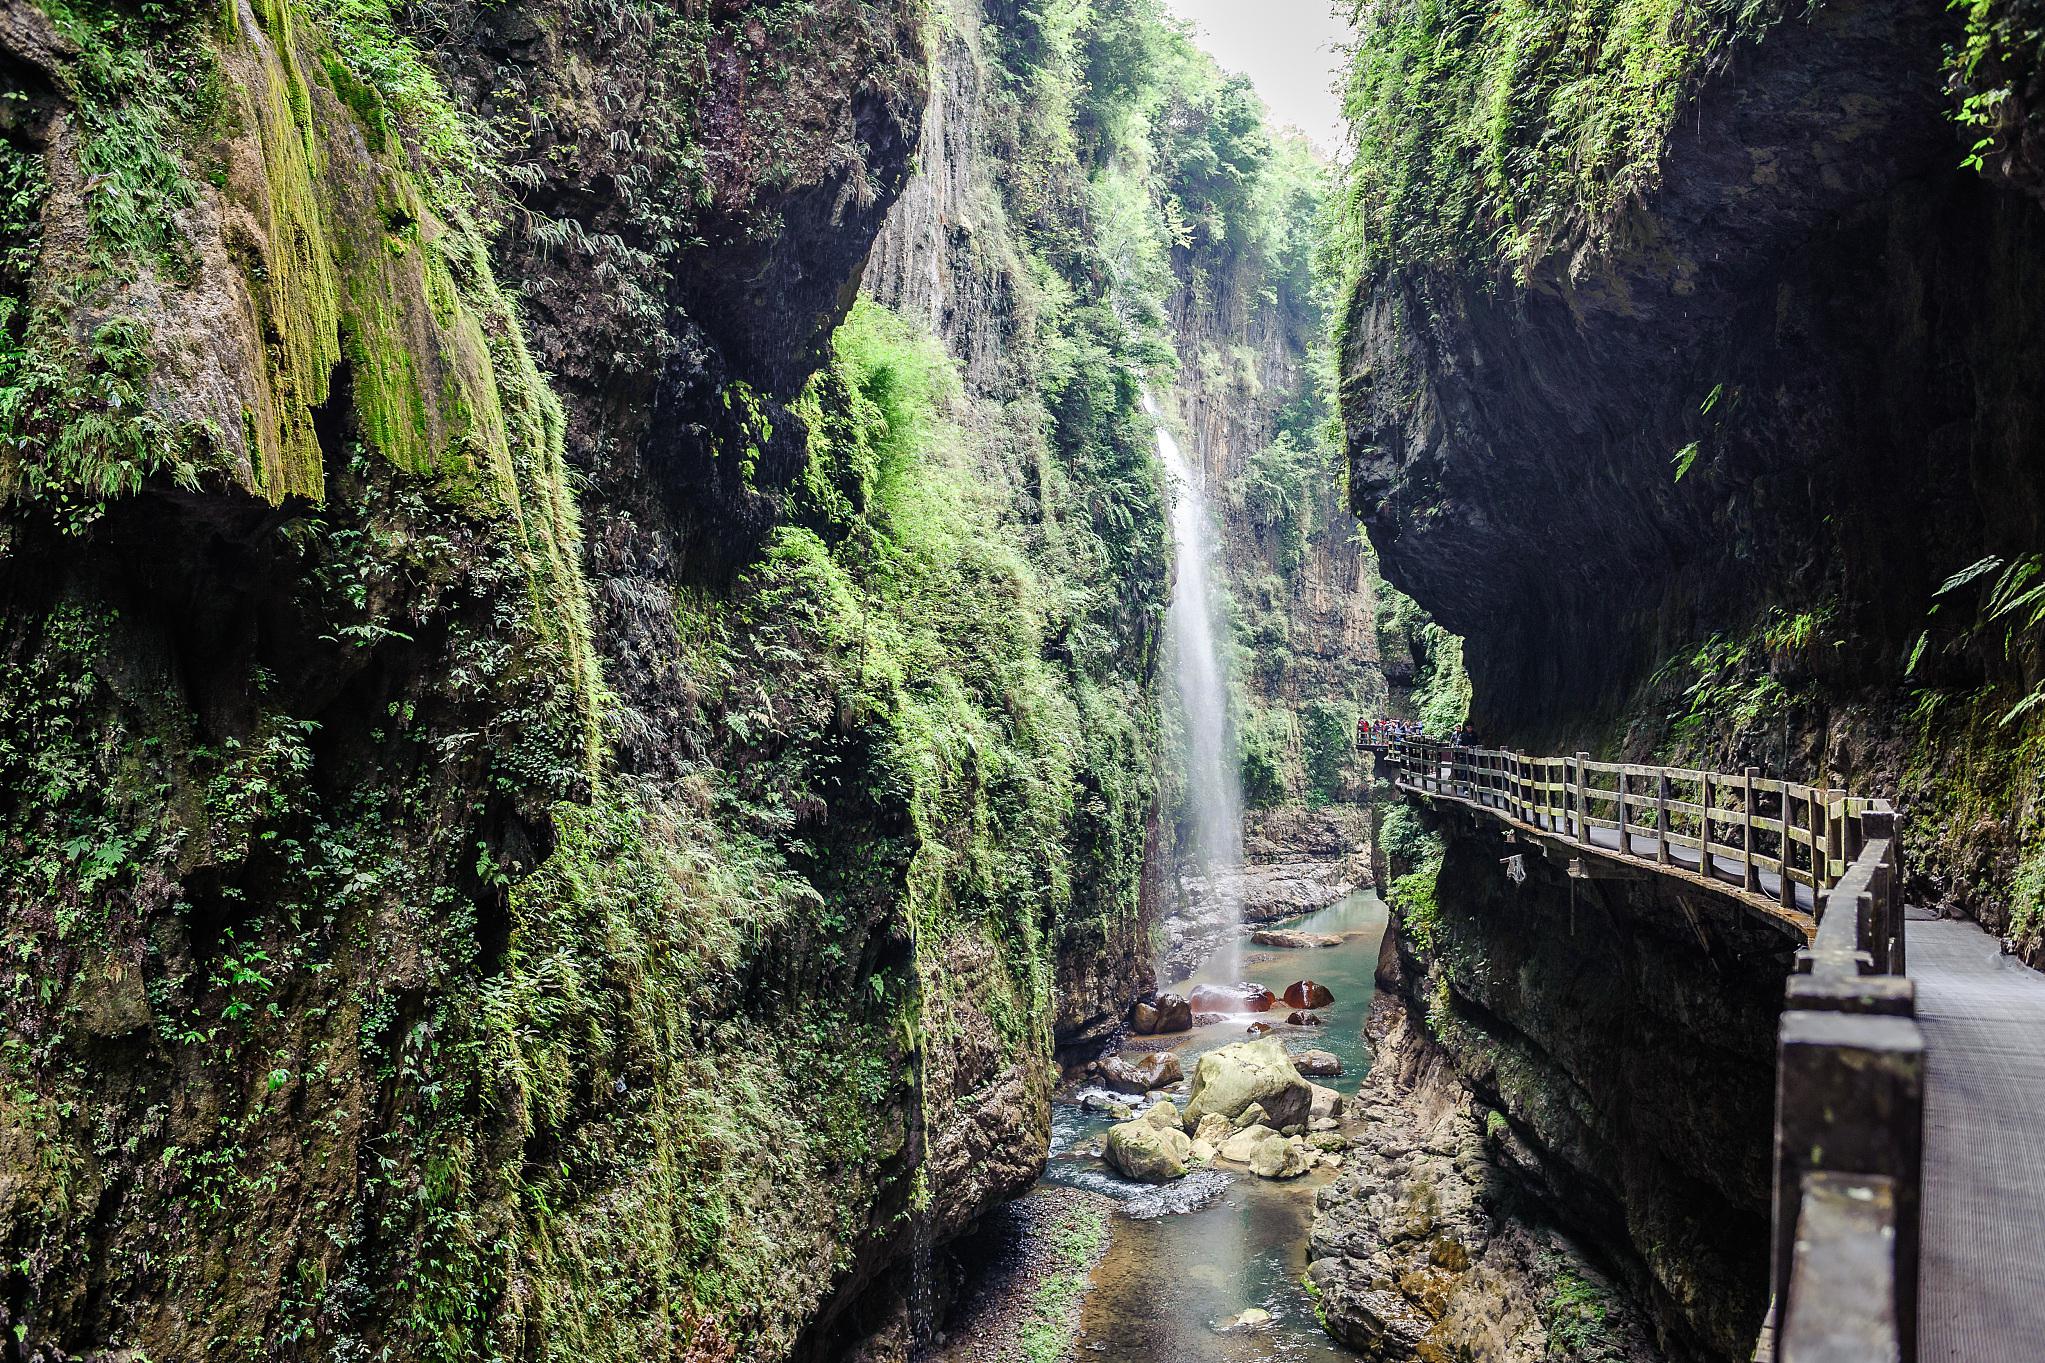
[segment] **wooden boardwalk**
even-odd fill
[[[1917,985],[1917,1016],[1926,1044],[1922,1235],[1918,1357],[1921,1363],[2030,1363],[2045,1358],[2045,977],[2001,953],[1998,941],[1969,921],[1918,919],[1914,913],[1908,929],[1910,973]]]
[[[1772,1312],[1760,1356],[1784,1363],[2045,1363],[2045,977],[2010,958],[1974,923],[1903,910],[1901,845],[1887,804],[1746,774],[1722,775],[1444,747],[1424,741],[1396,741],[1378,754],[1397,765],[1402,794],[1476,809],[1539,837],[1553,854],[1609,860],[1706,885],[1803,932],[1809,944],[1790,983],[1781,1037],[1777,1130],[1776,1297],[1791,1304],[1782,1333]]]

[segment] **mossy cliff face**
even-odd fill
[[[1963,44],[1964,16],[1932,7],[1857,0],[1779,23],[1763,10],[1736,20],[1644,4],[1532,8],[1481,32],[1432,7],[1391,7],[1367,23],[1350,104],[1361,120],[1343,370],[1353,499],[1393,580],[1466,640],[1479,732],[1535,750],[1597,749],[1772,770],[1906,800],[1920,898],[1965,910],[2029,943],[2039,916],[2020,872],[2039,844],[2037,709],[2006,717],[2036,690],[2044,663],[2030,608],[1997,616],[1996,588],[2045,544],[2036,326],[2045,224],[2018,168],[1989,179],[1962,163],[1981,130],[1954,118],[1946,49]],[[1543,75],[1581,49],[1598,79],[1557,85]],[[2012,48],[1967,79],[2024,83]],[[1986,578],[1939,593],[1951,574],[1992,558]],[[1981,150],[1995,166],[2018,165],[1992,136]],[[1439,52],[1419,38],[1455,32]]]
[[[1147,427],[1138,409],[1135,338],[1113,315],[1104,245],[1080,212],[1090,168],[1053,116],[1064,100],[1075,54],[1033,50],[1042,36],[994,6],[966,5],[946,11],[916,173],[876,243],[865,277],[865,291],[939,336],[963,383],[954,433],[1035,545],[1034,556],[1055,580],[1078,584],[1104,579],[1125,584],[1119,599],[1086,592],[1060,622],[1054,647],[1070,670],[1082,709],[1085,803],[1100,844],[1070,888],[1073,909],[1057,921],[1053,1016],[1057,1045],[1068,1053],[1084,1052],[1118,1027],[1130,1001],[1152,989],[1152,933],[1159,920],[1164,840],[1158,793],[1155,681],[1159,613],[1164,603],[1161,488],[1154,482]],[[1136,512],[1135,535],[1118,529],[1117,502]],[[1055,209],[1038,210],[1030,193],[1046,193]]]
[[[831,1356],[895,1300],[890,1270],[1032,1177],[1041,1157],[1062,948],[1136,930],[1153,751],[1141,681],[1165,580],[1158,492],[1112,320],[1087,314],[1075,385],[1014,422],[1060,485],[1055,553],[966,428],[954,366],[922,327],[852,298],[870,245],[907,175],[926,87],[923,14],[911,4],[407,11],[344,3],[187,13],[14,4],[0,11],[0,71],[27,96],[0,103],[0,810],[7,998],[0,1191],[6,1325],[25,1356],[684,1358]]]
[[[1544,1301],[1569,1290],[1568,1260],[1587,1256],[1632,1306],[1617,1308],[1609,1353],[1585,1346],[1582,1357],[1634,1357],[1618,1318],[1641,1319],[1661,1355],[1678,1359],[1746,1359],[1766,1310],[1775,1016],[1797,942],[1787,930],[1719,896],[1638,880],[1574,880],[1536,848],[1512,845],[1529,874],[1517,885],[1502,872],[1496,827],[1403,807],[1388,817],[1383,839],[1391,863],[1393,922],[1378,975],[1387,1014],[1371,1021],[1377,1052],[1367,1098],[1389,1105],[1388,1124],[1416,1127],[1418,1145],[1482,1128],[1487,1178],[1463,1180],[1464,1160],[1434,1172],[1451,1185],[1429,1191],[1419,1169],[1410,1170],[1411,1198],[1475,1199],[1503,1224],[1562,1231],[1550,1254],[1446,1285],[1428,1271],[1379,1298],[1369,1261],[1411,1240],[1406,1205],[1373,1196],[1368,1178],[1324,1194],[1315,1253],[1344,1261],[1323,1269],[1326,1308],[1358,1331],[1389,1320],[1407,1348],[1385,1347],[1382,1357],[1403,1359],[1428,1333],[1444,1347],[1470,1326],[1471,1307],[1504,1280]],[[1439,1126],[1444,1104],[1470,1107],[1470,1121]],[[1472,1294],[1458,1311],[1445,1311],[1438,1297]],[[1547,1321],[1551,1358],[1568,1337]]]

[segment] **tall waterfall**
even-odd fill
[[[1167,635],[1183,731],[1187,799],[1192,818],[1192,854],[1204,884],[1203,918],[1211,912],[1221,919],[1227,980],[1239,978],[1240,928],[1239,868],[1242,858],[1242,805],[1239,770],[1229,742],[1227,674],[1220,649],[1220,630],[1214,584],[1217,535],[1199,475],[1188,464],[1148,393],[1143,395],[1143,408],[1155,423],[1158,452],[1174,487],[1172,522],[1177,561],[1176,580],[1167,613]]]

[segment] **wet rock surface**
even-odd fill
[[[1199,1014],[1229,1015],[1266,1012],[1274,1006],[1277,998],[1271,990],[1254,984],[1245,983],[1240,985],[1196,985],[1190,991],[1190,1005]]]
[[[1334,996],[1327,987],[1311,980],[1301,980],[1288,985],[1282,993],[1283,1000],[1290,1008],[1306,1010],[1325,1008],[1334,1002]]]
[[[1235,1119],[1254,1103],[1262,1107],[1272,1125],[1280,1128],[1305,1120],[1312,1102],[1311,1090],[1281,1046],[1273,1041],[1233,1044],[1202,1056],[1196,1064],[1185,1116],[1194,1123],[1210,1112]]]
[[[1107,1134],[1104,1153],[1107,1163],[1123,1176],[1140,1182],[1163,1183],[1187,1174],[1194,1159],[1193,1141],[1181,1129],[1179,1112],[1169,1103],[1159,1103],[1136,1119],[1116,1125]]]
[[[1503,1363],[1567,1359],[1575,1363],[1650,1363],[1661,1358],[1645,1321],[1577,1249],[1538,1220],[1510,1169],[1519,1152],[1507,1123],[1475,1101],[1449,1064],[1395,1000],[1381,999],[1371,1018],[1380,1056],[1352,1104],[1341,1173],[1317,1195],[1308,1274],[1330,1334],[1366,1358],[1386,1362],[1471,1358]]]
[[[1337,934],[1307,933],[1289,929],[1259,929],[1251,934],[1250,940],[1257,945],[1288,949],[1328,948],[1340,945],[1343,939]]]

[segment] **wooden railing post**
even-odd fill
[[[1888,886],[1890,897],[1890,933],[1888,955],[1888,967],[1892,973],[1900,975],[1907,973],[1906,929],[1907,917],[1904,896],[1904,873],[1902,839],[1894,829],[1894,816],[1890,815],[1891,827]]]
[[[1907,1362],[1915,1358],[1915,1340],[1924,1053],[1922,1033],[1911,1017],[1792,1008],[1783,1014],[1779,1039],[1774,1234],[1774,1279],[1780,1339],[1858,1338],[1871,1321],[1827,1320],[1825,1299],[1801,1299],[1791,1288],[1796,1269],[1799,1222],[1810,1178],[1827,1174],[1882,1182],[1894,1201],[1893,1240],[1884,1250],[1893,1255],[1893,1324],[1898,1355]],[[1812,1358],[1897,1356],[1885,1353],[1852,1355],[1813,1349]],[[1777,1350],[1782,1363],[1795,1363],[1799,1349]]]
[[[1843,791],[1827,791],[1826,860],[1828,889],[1836,880],[1836,875],[1843,873],[1844,863],[1843,853],[1846,816]],[[1830,808],[1831,800],[1834,795],[1840,797],[1840,817],[1836,819],[1832,817]],[[1837,872],[1832,868],[1839,867]]]
[[[1890,850],[1875,870],[1870,889],[1873,899],[1873,916],[1868,939],[1877,971],[1901,974],[1905,970],[1902,940],[1904,932],[1899,853],[1900,841],[1896,836],[1894,813],[1887,811],[1870,811],[1862,815],[1861,826],[1865,840],[1887,839]]]
[[[1700,774],[1700,834],[1701,840],[1699,874],[1708,879],[1715,878],[1715,867],[1712,850],[1712,834],[1715,797],[1713,786],[1713,774],[1703,770]]]
[[[1756,803],[1755,784],[1758,778],[1758,768],[1748,767],[1745,771],[1745,790],[1744,795],[1742,851],[1743,888],[1751,892],[1758,890],[1760,885],[1758,869],[1755,863],[1754,846]]]
[[[1584,844],[1591,844],[1592,838],[1588,792],[1590,788],[1588,768],[1589,756],[1587,752],[1579,751],[1576,758],[1577,764],[1578,786],[1577,797],[1578,805],[1579,841]]]
[[[1785,909],[1794,909],[1796,905],[1795,884],[1792,872],[1793,864],[1791,832],[1793,799],[1791,785],[1786,777],[1783,781],[1779,854],[1779,902]],[[1818,908],[1814,896],[1813,913]]]
[[[1832,791],[1817,789],[1810,794],[1810,908],[1815,914],[1832,882]]]
[[[1669,836],[1669,803],[1671,791],[1671,779],[1667,770],[1663,769],[1658,773],[1656,799],[1657,849],[1657,863],[1664,865],[1669,864],[1671,859]]]

